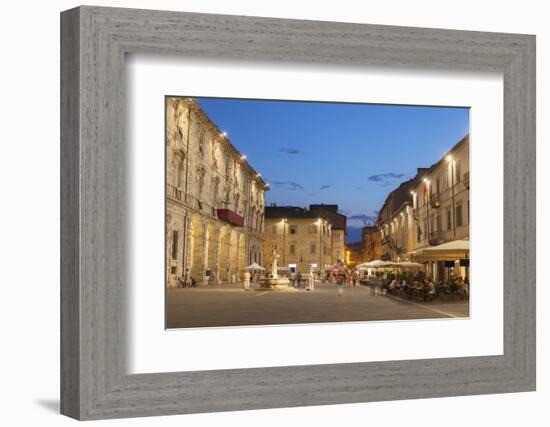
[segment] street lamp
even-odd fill
[[[323,234],[322,219],[318,217],[319,229],[319,240],[320,244],[319,249],[319,271],[322,271],[324,264],[323,253],[323,245],[322,238]]]
[[[425,184],[425,192],[427,193],[426,202],[427,225],[426,233],[426,237],[429,241],[430,220],[429,214],[430,194],[430,181],[426,178],[423,179],[423,180]]]
[[[285,243],[286,237],[286,227],[287,219],[285,218],[282,219],[283,223],[283,265],[286,265],[286,241]]]
[[[452,200],[453,222],[453,236],[456,240],[456,219],[455,198],[454,178],[455,172],[454,173],[455,166],[455,162],[451,155],[447,155],[447,160],[450,165],[451,173],[451,184]]]

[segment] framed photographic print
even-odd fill
[[[534,36],[83,6],[61,14],[61,157],[62,165],[61,412],[78,420],[223,411],[535,390],[535,40]]]

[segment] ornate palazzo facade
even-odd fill
[[[198,283],[215,284],[238,280],[240,271],[251,262],[263,263],[264,192],[268,190],[268,186],[240,153],[193,99],[187,98],[167,97],[166,102],[166,268],[167,286],[177,286],[177,278],[194,278]]]

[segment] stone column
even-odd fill
[[[219,264],[221,248],[221,224],[217,223],[215,227],[215,245],[214,258],[213,263],[212,272],[215,276],[215,283],[219,285],[220,279],[220,268]]]
[[[235,278],[236,280],[234,281],[238,282],[239,280],[239,257],[240,241],[241,233],[237,232],[236,235],[237,235],[236,244],[236,257]]]
[[[227,242],[227,262],[226,266],[224,266],[226,270],[226,276],[227,274],[226,280],[227,282],[231,282],[231,245],[232,231],[230,227],[228,225],[227,230],[227,237],[228,235]]]
[[[202,228],[203,233],[202,236],[202,242],[203,244],[202,249],[201,272],[201,278],[199,279],[202,283],[206,285],[208,284],[205,279],[205,274],[208,267],[208,221],[203,219]]]
[[[193,259],[192,252],[193,251],[192,244],[192,219],[191,214],[187,211],[185,218],[185,247],[184,245],[185,252],[183,256],[183,272],[184,278],[186,270],[188,270],[190,276],[192,269],[192,263]]]
[[[172,224],[170,220],[168,220],[168,225],[166,228],[166,283],[169,288],[175,286],[175,282],[171,280],[172,248]]]

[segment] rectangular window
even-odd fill
[[[174,230],[172,233],[172,252],[171,256],[172,260],[176,260],[177,259],[177,255],[178,247],[177,248],[178,242],[178,231]]]
[[[456,207],[456,226],[459,227],[463,225],[462,214],[462,204],[460,203],[458,203]]]
[[[296,234],[297,232],[297,226],[289,226],[289,234]]]
[[[460,183],[461,181],[461,161],[459,160],[457,160],[455,164],[455,171],[456,177],[455,181],[456,183]]]
[[[451,230],[452,228],[452,220],[451,215],[452,217],[451,209],[449,206],[447,209],[446,207],[447,225],[447,230]]]
[[[310,254],[315,254],[316,252],[316,245],[317,244],[313,243],[311,244],[310,245]]]
[[[295,255],[296,251],[296,245],[294,244],[290,244],[289,248],[289,252],[291,255]]]
[[[271,233],[273,234],[277,234],[277,225],[272,225],[271,229]]]

